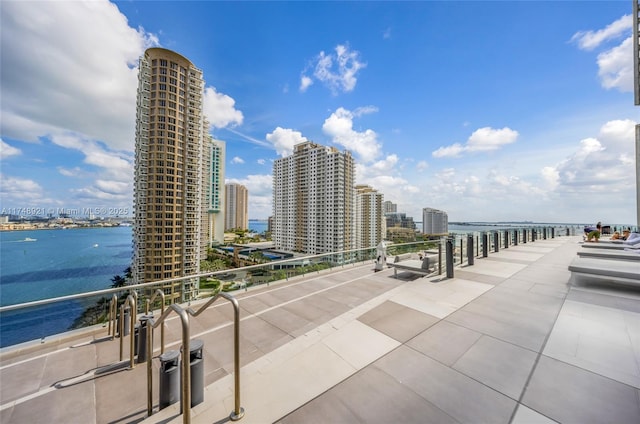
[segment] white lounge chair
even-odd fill
[[[400,260],[393,263],[388,263],[388,265],[394,268],[394,277],[397,278],[397,274],[398,270],[411,272],[424,275],[428,275],[434,272],[437,268],[437,255],[427,255],[421,260],[412,259],[404,260]]]
[[[590,242],[585,242],[581,247],[592,249],[592,248],[603,249],[621,250],[630,249],[640,249],[640,240],[634,239],[635,244],[626,243],[612,243]]]
[[[626,250],[614,249],[604,249],[592,248],[590,249],[580,249],[577,253],[579,257],[620,260],[640,261],[640,249],[630,249]]]
[[[585,257],[576,257],[569,266],[568,268],[574,275],[588,279],[620,284],[640,286],[640,262],[636,261],[617,260]]]

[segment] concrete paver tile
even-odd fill
[[[402,346],[375,362],[374,366],[391,375],[425,399],[458,421],[464,423],[475,423],[482,422],[487,423],[508,422],[517,405],[515,401],[480,383],[442,364],[405,346]]]
[[[535,369],[531,379],[522,399],[523,404],[558,422],[569,423],[602,423],[606,422],[625,423],[635,423],[640,422],[640,406],[638,389],[545,356],[543,355]]]
[[[516,400],[519,398],[537,357],[536,353],[508,343],[483,335],[479,340],[456,361],[453,368]]]
[[[416,350],[448,366],[452,365],[483,335],[480,333],[443,320],[429,328],[429,329],[407,342],[407,345]]]

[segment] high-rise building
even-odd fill
[[[225,230],[238,229],[248,230],[248,190],[244,185],[233,183],[225,184],[225,196],[226,200],[225,207]]]
[[[385,214],[388,213],[396,213],[397,211],[397,204],[394,203],[390,201],[384,201],[383,204],[383,211]]]
[[[383,240],[386,234],[386,220],[383,211],[383,194],[378,192],[372,187],[365,185],[356,185],[356,213],[355,217],[356,249],[362,248],[375,247]]]
[[[353,249],[355,244],[354,221],[355,209],[354,205],[355,197],[354,187],[355,173],[354,159],[349,152],[340,152],[336,148],[324,146],[310,142],[304,142],[294,146],[293,155],[275,161],[273,169],[273,227],[272,238],[277,247],[290,251],[317,254]]]
[[[400,212],[392,212],[388,213],[385,213],[386,224],[387,230],[394,227],[405,228],[412,230],[416,230],[416,225],[412,217],[407,217],[406,213]]]
[[[208,241],[209,245],[216,243],[220,244],[224,243],[225,218],[226,214],[224,205],[226,204],[226,195],[224,187],[225,173],[225,159],[226,147],[223,141],[211,139],[209,144],[210,152],[210,167],[205,176],[210,178],[208,184],[209,188],[207,201],[208,209]]]
[[[448,216],[446,212],[439,210],[431,208],[423,208],[423,233],[430,235],[444,235],[448,234]]]
[[[210,207],[207,202],[212,202],[210,180],[212,146],[203,112],[204,81],[202,71],[180,54],[161,48],[149,48],[140,59],[137,99],[135,146],[134,212],[132,276],[135,284],[198,274],[200,261],[206,256],[209,228],[208,212]],[[168,302],[187,302],[198,295],[198,278],[163,285]]]

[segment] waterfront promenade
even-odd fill
[[[640,293],[639,289],[574,281],[567,267],[576,255],[581,237],[561,237],[517,245],[475,260],[475,265],[455,268],[453,279],[424,277],[400,271],[395,279],[391,268],[374,274],[373,263],[340,268],[236,293],[241,309],[241,405],[246,412],[240,423],[586,423],[640,423]],[[0,422],[5,423],[182,423],[178,403],[146,418],[146,367],[108,369],[119,360],[119,339],[110,340],[104,327],[63,334],[40,343],[3,349],[0,355]],[[191,336],[204,341],[205,401],[191,410],[192,423],[225,423],[234,407],[233,378],[233,309],[227,301],[221,301],[191,321]],[[168,349],[179,349],[179,319],[170,319],[167,332]],[[154,412],[158,404],[158,360],[154,360]],[[156,331],[154,354],[159,354],[159,337]]]

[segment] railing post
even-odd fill
[[[467,259],[468,265],[474,265],[474,240],[473,235],[469,234],[467,237]]]
[[[136,314],[137,316],[137,307],[136,297],[132,296],[128,296],[126,303],[130,305],[131,311],[129,315],[130,317],[130,335],[129,333],[130,341],[130,369],[133,369],[135,367],[135,363],[134,359],[135,355],[135,324],[137,319]]]
[[[111,337],[112,341],[115,338],[117,322],[117,295],[113,294],[109,307],[109,322],[108,333]]]
[[[119,345],[119,360],[122,361],[123,359],[123,350],[124,328],[124,314],[125,304],[123,303],[120,308],[120,312],[118,321],[119,327],[119,336],[120,340]]]
[[[494,249],[496,253],[499,252],[499,233],[500,232],[496,231],[493,233],[494,241]]]
[[[148,323],[148,327],[146,336],[147,356],[147,390],[148,394],[147,399],[147,413],[150,417],[153,413],[153,408],[152,371],[152,361],[153,353],[152,339],[153,327],[154,321],[152,317]]]
[[[519,241],[519,229],[515,229],[513,235],[514,233],[513,243],[514,241],[514,246],[517,246]]]
[[[442,240],[441,238],[438,244],[438,274],[441,275],[443,267],[441,266],[442,264]]]
[[[239,354],[240,346],[239,347],[240,339],[240,311],[238,302],[236,298],[225,293],[221,293],[221,296],[230,301],[234,308],[234,381],[235,397],[234,408],[229,418],[233,421],[240,420],[244,415],[244,410],[240,405],[240,352]]]
[[[191,384],[190,371],[189,347],[190,339],[189,318],[187,312],[181,308],[175,311],[181,316],[182,330],[182,350],[181,354],[182,366],[182,402],[183,424],[190,424],[191,410],[191,397],[190,388]]]
[[[523,243],[526,244],[527,242],[528,234],[526,233],[528,233],[526,228],[524,228],[523,231]]]
[[[510,230],[505,230],[504,233],[504,247],[506,250],[509,246],[509,244]]]
[[[482,235],[483,242],[482,243],[482,255],[484,258],[488,257],[489,243],[489,237],[487,233],[485,231]]]
[[[446,274],[447,278],[453,278],[454,276],[454,265],[453,260],[454,262],[453,253],[453,242],[451,238],[446,239]]]

